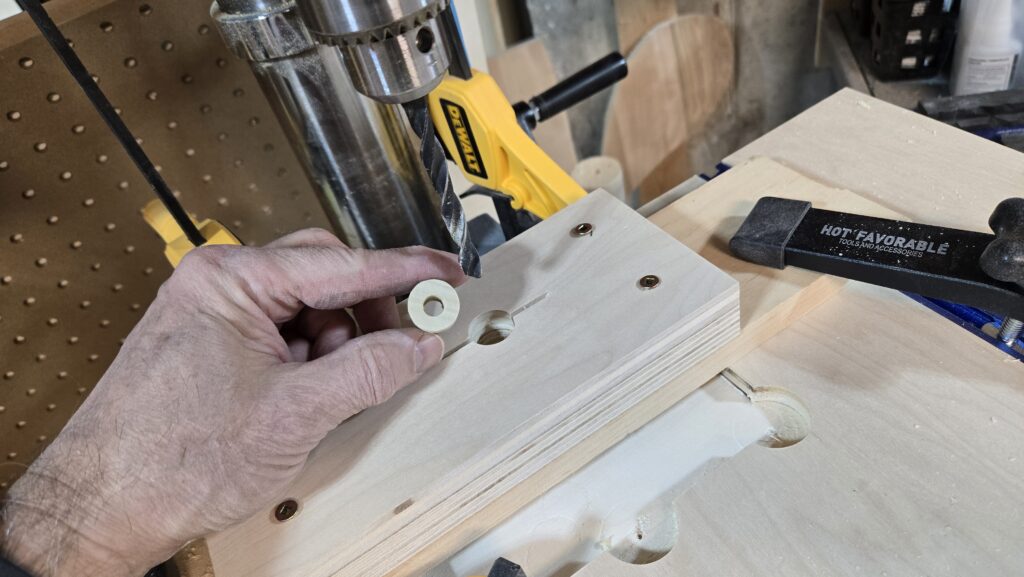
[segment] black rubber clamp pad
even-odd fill
[[[730,241],[729,246],[733,255],[741,259],[765,266],[781,269],[785,268],[785,249],[794,232],[812,207],[811,203],[775,197],[763,197],[757,203]]]

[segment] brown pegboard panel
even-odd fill
[[[52,439],[96,383],[171,270],[162,255],[163,245],[139,216],[139,209],[153,197],[145,182],[25,14],[0,24],[0,223],[0,496]],[[261,244],[287,231],[328,224],[247,64],[234,58],[225,48],[209,15],[210,0],[55,0],[45,4],[93,74],[189,211],[227,224],[246,244]]]

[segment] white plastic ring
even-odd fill
[[[430,279],[417,284],[410,293],[407,304],[407,308],[409,316],[415,326],[424,331],[434,333],[442,332],[452,327],[456,321],[459,314],[460,304],[457,292],[450,284],[438,279]]]

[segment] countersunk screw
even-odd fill
[[[648,290],[653,289],[660,285],[661,280],[658,276],[654,275],[644,275],[638,280],[637,285],[641,290]]]
[[[590,236],[593,232],[593,224],[584,222],[579,224],[572,228],[571,232],[571,236],[576,237]]]
[[[276,506],[274,510],[274,516],[277,521],[285,521],[291,518],[298,510],[298,503],[293,499],[288,499],[283,501]]]

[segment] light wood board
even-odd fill
[[[531,39],[513,46],[488,60],[490,73],[511,103],[527,100],[554,86],[558,81],[549,55],[543,43],[537,39]],[[566,172],[572,171],[578,160],[576,149],[573,140],[568,113],[563,112],[539,124],[533,131],[536,142]]]
[[[739,299],[736,281],[602,191],[596,192],[489,254],[484,261],[484,277],[459,288],[462,314],[454,327],[445,333],[447,359],[415,385],[381,407],[366,411],[343,424],[320,445],[288,495],[300,501],[300,514],[285,523],[272,522],[269,512],[208,540],[217,576],[299,576],[408,574],[452,550],[438,548],[437,541],[469,542],[483,524],[497,522],[478,513],[542,471],[546,482],[558,482],[572,470],[548,467],[599,430],[739,333]],[[488,346],[475,343],[472,333],[477,316],[496,309],[510,312],[517,325],[505,341]],[[652,273],[661,279],[658,287],[641,291],[637,280]],[[592,234],[575,238],[569,233],[579,222],[592,224]]]
[[[733,366],[752,382],[786,387],[807,403],[812,415],[812,435],[791,448],[775,449],[753,446],[708,473],[676,501],[679,541],[666,557],[649,566],[629,566],[606,555],[586,567],[578,577],[659,577],[663,575],[826,576],[883,575],[989,576],[1017,574],[1024,563],[1024,446],[1024,366],[898,293],[853,282],[842,293]]]
[[[678,15],[677,0],[615,0],[614,4],[616,24],[620,52],[628,55],[643,36],[653,27]]]
[[[375,558],[372,569],[361,565],[358,569],[372,575],[406,561],[394,574],[430,566],[462,547],[661,412],[821,302],[834,295],[843,282],[797,269],[778,271],[739,261],[727,254],[726,242],[759,197],[771,193],[809,199],[817,206],[886,215],[877,205],[846,192],[808,185],[809,179],[763,158],[729,172],[653,216],[653,222],[727,272],[740,283],[742,335],[675,378],[553,460],[540,473],[523,480],[445,535],[416,532],[415,537],[430,542],[408,560]],[[362,535],[352,528],[384,503],[388,518],[424,477],[440,478],[478,450],[489,430],[510,430],[501,417],[531,403],[548,402],[522,390],[533,368],[512,378],[500,372],[464,371],[459,378],[479,390],[479,397],[500,394],[492,386],[497,379],[513,389],[501,413],[461,415],[450,399],[431,399],[431,386],[422,386],[377,410],[367,412],[348,424],[401,415],[410,406],[433,400],[431,419],[412,420],[417,437],[441,438],[453,444],[437,455],[419,445],[402,446],[388,466],[402,471],[382,482],[380,462],[369,463],[358,455],[357,440],[346,446],[342,437],[335,435],[318,452],[347,463],[335,469],[317,472],[315,459],[310,474],[314,479],[314,506],[309,504],[293,525],[271,525],[266,518],[255,519],[237,529],[211,537],[210,544],[219,576],[275,574],[327,575]],[[550,346],[563,347],[558,336],[586,325],[580,317],[536,339]],[[514,262],[516,274],[529,267],[550,267],[549,259],[523,253]],[[378,445],[402,433],[393,427],[363,433]],[[592,291],[602,291],[618,277],[619,271],[604,270]],[[301,525],[302,516],[318,515],[319,502],[328,501],[332,513]],[[500,301],[518,288],[501,286],[486,298]],[[606,341],[609,334],[622,336],[624,330],[592,329],[588,333]],[[480,301],[464,298],[465,311],[483,308]],[[452,438],[435,436],[444,429]],[[325,487],[322,479],[332,479],[333,485]],[[518,302],[528,303],[531,296],[522,296]],[[356,567],[350,563],[341,575]],[[623,226],[616,234],[632,230]],[[659,250],[648,245],[653,255]]]
[[[826,184],[851,190],[918,222],[990,232],[986,222],[998,202],[1012,196],[1020,196],[1024,190],[1024,155],[1011,149],[855,91],[844,89],[726,158],[725,163],[735,166],[758,156],[770,157]]]
[[[707,15],[684,15],[660,24],[645,35],[628,55],[629,75],[614,87],[605,120],[602,155],[616,157],[623,166],[627,191],[641,188],[640,203],[645,202],[691,176],[694,171],[690,159],[689,143],[701,135],[714,114],[724,103],[734,83],[735,69],[735,54],[731,29],[721,19]]]
[[[581,577],[659,577],[663,575],[823,576],[840,575],[1012,575],[1024,564],[1024,515],[1020,497],[1024,475],[1024,367],[967,332],[897,292],[850,282],[837,296],[731,366],[755,385],[785,387],[805,401],[812,415],[811,436],[787,450],[752,447],[710,472],[676,502],[679,542],[667,557],[647,566],[629,566],[606,555],[577,574]],[[727,162],[740,164],[766,154],[820,180],[855,190],[860,195],[897,208],[914,219],[985,231],[990,209],[1004,197],[1019,195],[1024,155],[850,90],[844,90],[731,156]]]

